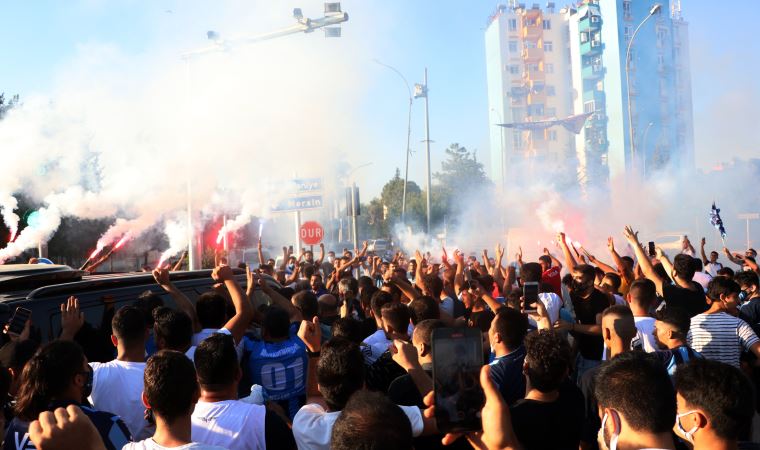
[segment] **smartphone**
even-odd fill
[[[467,286],[468,285],[469,287],[469,284],[472,280],[472,273],[470,268],[465,268],[464,273],[464,278]]]
[[[433,372],[435,404],[435,415],[437,426],[441,433],[476,431],[481,429],[481,411],[485,401],[485,397],[479,382],[480,371],[484,361],[481,332],[475,328],[439,328],[433,330],[432,337]]]
[[[20,307],[17,307],[11,320],[9,324],[9,333],[17,335],[21,334],[24,329],[26,323],[29,319],[31,317],[32,311],[28,309]]]
[[[537,311],[537,307],[536,302],[539,301],[539,282],[524,282],[523,285],[523,307],[526,312],[533,312]]]
[[[653,241],[649,241],[648,244],[648,252],[650,257],[654,257],[656,254],[655,244]]]

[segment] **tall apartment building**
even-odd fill
[[[635,168],[638,173],[649,174],[670,164],[692,167],[694,163],[693,132],[688,46],[688,25],[682,18],[678,0],[657,0],[663,7],[641,27],[632,44],[627,72],[630,85],[631,109],[630,120],[628,113],[628,91],[626,79],[626,50],[636,27],[647,17],[654,2],[638,0],[598,0],[603,25],[601,36],[604,44],[605,88],[608,120],[607,133],[609,144],[608,162],[611,175],[621,174]],[[633,126],[633,147],[630,142],[629,119]]]
[[[607,122],[604,79],[605,73],[603,56],[604,48],[601,32],[603,24],[599,6],[592,0],[586,0],[576,8],[569,9],[566,13],[569,31],[569,43],[572,66],[573,107],[575,113],[593,113],[587,120],[583,129],[575,138],[575,146],[577,161],[577,181],[584,193],[589,186],[600,185],[608,181],[608,155],[609,143],[607,139]]]
[[[519,180],[524,176],[533,176],[543,170],[564,167],[574,150],[574,136],[561,126],[540,130],[523,130],[507,129],[494,125],[500,123],[519,123],[567,117],[572,114],[572,96],[569,73],[570,63],[567,42],[567,26],[563,11],[556,10],[552,2],[542,9],[537,3],[528,7],[513,1],[508,5],[500,5],[490,18],[485,34],[490,133],[491,177],[498,186],[509,180]]]

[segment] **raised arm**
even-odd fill
[[[457,249],[454,253],[454,259],[457,265],[454,281],[455,292],[458,296],[464,286],[464,273],[465,267],[464,256],[462,252]]]
[[[287,299],[278,292],[271,288],[263,278],[258,278],[257,281],[263,292],[271,299],[274,304],[288,312],[291,322],[301,322],[303,318],[300,310],[297,308]]]
[[[585,248],[581,247],[582,254],[585,254],[589,261],[595,265],[606,273],[617,273],[618,271],[614,268],[598,259],[593,255],[588,252]]]
[[[556,266],[561,270],[563,267],[563,265],[558,258],[555,257],[548,249],[549,248],[544,248],[544,253],[545,255],[550,257],[552,261],[552,263]]]
[[[286,277],[285,284],[286,286],[296,282],[298,279],[300,271],[301,265],[297,262],[294,267],[294,269],[291,275],[287,278]]]
[[[283,252],[283,258],[280,266],[280,270],[286,270],[287,264],[290,254],[289,255],[289,250],[287,246],[283,246],[282,248]]]
[[[314,263],[317,267],[317,269],[320,269],[325,257],[325,248],[324,243],[320,243],[319,245],[320,249],[320,253],[319,257]]]
[[[422,281],[423,275],[423,268],[424,258],[422,254],[419,250],[415,250],[415,255],[416,267],[414,283],[419,289],[424,289],[424,285]]]
[[[566,241],[565,233],[561,232],[557,234],[557,241],[559,244],[564,256],[567,269],[570,271],[574,270],[577,265],[578,265],[570,250]]]
[[[263,248],[261,236],[259,236],[257,243],[257,252],[258,256],[259,266],[263,265],[265,262],[263,251]],[[272,268],[273,270],[276,268]]]
[[[673,273],[673,265],[667,256],[660,247],[656,247],[656,259],[660,262],[667,273]]]
[[[482,253],[483,263],[486,270],[489,274],[493,276],[493,267],[490,262],[487,251],[485,248]]]
[[[634,276],[633,271],[628,268],[619,254],[616,250],[614,243],[613,237],[608,237],[608,249],[613,259],[615,265],[616,265],[618,274],[624,279],[630,283],[634,280]]]
[[[495,264],[493,268],[493,274],[494,282],[503,296],[503,289],[504,279],[503,272],[502,263],[504,252],[503,247],[498,243],[495,248]]]
[[[420,297],[420,293],[415,289],[412,284],[408,282],[405,278],[395,275],[391,278],[390,282],[398,287],[402,292],[404,296],[408,298],[410,302]]]
[[[195,307],[189,298],[171,282],[170,273],[167,269],[157,268],[152,273],[154,279],[159,286],[172,297],[178,309],[188,315],[192,320],[194,332],[198,333],[201,329],[201,327]]]
[[[700,243],[700,254],[702,261],[703,265],[705,265],[709,264],[709,258],[708,260],[705,250],[706,240],[703,236]]]
[[[734,255],[727,249],[729,248],[724,247],[723,250],[725,255],[731,262],[740,266],[743,266],[744,262],[744,259],[740,257]]]
[[[630,226],[627,226],[624,231],[625,237],[635,252],[638,263],[645,277],[655,283],[658,295],[663,296],[663,288],[664,280],[656,273],[649,257],[645,254],[644,250],[639,241],[637,232],[634,232]]]
[[[224,328],[230,332],[236,343],[241,341],[253,317],[253,309],[251,303],[236,280],[231,268],[228,266],[223,265],[215,268],[212,272],[212,277],[215,281],[223,283],[230,294],[235,310],[235,315],[227,321]]]
[[[188,250],[185,250],[181,255],[180,257],[171,270],[174,271],[178,271],[182,266],[182,265],[188,254]]]

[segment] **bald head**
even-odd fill
[[[338,310],[338,302],[335,296],[328,294],[324,294],[318,298],[318,304],[319,316],[331,316],[337,314]]]

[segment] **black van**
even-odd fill
[[[23,264],[19,265],[0,265],[0,326],[8,323],[18,306],[32,311],[32,328],[37,332],[42,343],[53,340],[60,334],[61,328],[60,306],[71,296],[77,297],[86,320],[93,328],[110,327],[110,322],[103,325],[107,305],[114,304],[114,311],[123,306],[133,304],[138,296],[147,290],[160,295],[166,306],[174,306],[173,299],[158,286],[151,273],[124,273],[90,274],[64,265]],[[215,282],[211,277],[211,270],[171,272],[171,281],[194,302],[199,295],[210,290]],[[246,281],[245,269],[232,268],[241,286],[245,289]],[[268,303],[259,290],[254,305],[263,302]],[[276,284],[273,279],[267,282]]]

